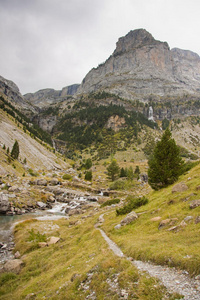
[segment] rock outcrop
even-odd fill
[[[92,92],[100,90],[104,90],[129,99],[137,99],[146,100],[150,95],[165,96],[179,96],[186,93],[195,94],[199,92],[200,80],[200,57],[195,53],[188,51],[175,48],[171,50],[166,42],[161,42],[154,39],[151,34],[144,29],[138,29],[130,32],[125,36],[119,39],[115,50],[111,56],[102,64],[90,71],[83,80],[78,92],[79,94]]]
[[[81,85],[77,84],[75,84],[65,87],[61,90],[47,89],[43,89],[38,91],[34,93],[28,93],[24,95],[24,98],[28,101],[33,105],[37,107],[42,108],[48,107],[53,104],[55,104],[67,99],[69,96],[73,96],[76,92],[78,88]]]
[[[27,102],[21,94],[19,89],[16,84],[12,81],[4,78],[5,77],[0,76],[0,95],[2,94],[7,99],[14,105],[24,112],[36,112],[35,110],[30,103]]]

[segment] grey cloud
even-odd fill
[[[150,31],[156,39],[167,40],[171,47],[183,47],[197,52],[198,46],[198,39],[200,27],[198,14],[200,6],[199,2],[195,0],[188,0],[184,1],[178,0],[147,0],[36,0],[0,0],[0,37],[1,41],[0,48],[0,75],[14,81],[19,87],[22,93],[31,92],[48,87],[60,89],[64,86],[75,83],[79,83],[90,69],[105,61],[114,50],[118,37],[127,34],[130,30],[143,27]]]

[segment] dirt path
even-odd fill
[[[170,268],[166,266],[154,265],[153,264],[140,261],[132,260],[132,263],[141,271],[148,272],[150,276],[155,277],[160,280],[163,285],[171,292],[178,293],[184,296],[184,300],[200,300],[200,276],[196,277],[199,279],[193,279],[188,276],[186,271],[179,271],[174,268]],[[110,239],[102,229],[98,228],[104,221],[103,214],[99,218],[99,223],[95,227],[99,229],[103,238],[107,243],[109,247],[114,253],[116,255],[120,257],[124,257],[129,260],[132,259],[124,255],[120,248]]]

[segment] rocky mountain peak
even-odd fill
[[[126,36],[119,38],[113,53],[104,63],[93,69],[87,74],[83,80],[81,85],[78,90],[77,94],[85,94],[103,90],[127,99],[139,99],[146,102],[151,94],[157,97],[179,97],[186,94],[194,95],[198,95],[200,90],[200,58],[197,54],[187,50],[175,49],[171,50],[166,42],[156,40],[149,32],[144,29],[137,29],[129,32]]]
[[[116,48],[113,54],[116,55],[118,55],[126,52],[131,51],[137,48],[148,45],[155,45],[162,42],[160,42],[154,39],[152,35],[147,31],[144,29],[137,29],[135,30],[131,30],[126,36],[119,38],[119,39],[116,45]]]

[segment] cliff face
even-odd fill
[[[166,42],[161,42],[154,39],[150,33],[143,29],[131,31],[124,37],[120,38],[113,53],[106,62],[93,69],[87,74],[78,90],[78,94],[93,92],[91,91],[105,90],[123,97],[131,99],[146,99],[150,94],[161,96],[178,96],[186,93],[195,94],[199,92],[200,82],[200,57],[196,54],[190,51],[181,50],[176,48],[171,50]]]
[[[30,103],[27,102],[21,94],[16,84],[10,80],[5,79],[4,77],[0,76],[0,94],[1,94],[5,97],[13,104],[23,111],[30,112],[35,112],[35,110]]]
[[[43,89],[38,91],[34,93],[29,93],[24,95],[24,98],[32,104],[37,107],[42,108],[48,107],[50,105],[55,104],[67,99],[69,96],[73,96],[76,92],[78,88],[81,85],[77,84],[73,84],[75,85],[72,85],[65,87],[61,90],[47,89]]]

